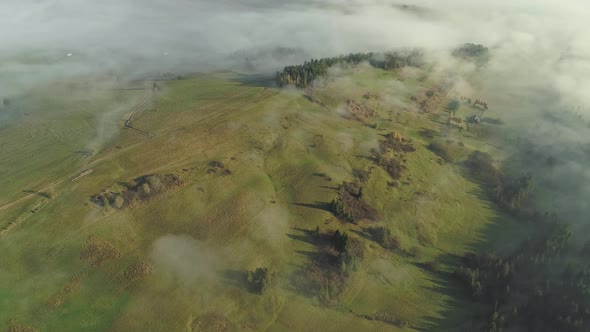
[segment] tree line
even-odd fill
[[[587,266],[580,264],[572,265],[568,262],[583,259],[585,253],[580,251],[580,256],[576,256],[570,243],[571,225],[542,217],[537,223],[539,228],[533,238],[522,243],[512,255],[505,257],[488,254],[481,255],[469,254],[463,257],[461,267],[453,273],[474,301],[488,305],[491,311],[483,331],[496,332],[510,329],[536,331],[590,331],[590,273]]]
[[[472,57],[487,56],[489,52],[489,49],[479,44],[467,43],[462,46],[455,49],[452,54],[457,57]]]
[[[299,88],[306,88],[317,78],[323,77],[327,74],[330,67],[340,64],[355,65],[363,62],[367,62],[373,67],[388,70],[396,69],[408,66],[412,66],[417,67],[422,65],[423,61],[423,54],[419,51],[407,51],[409,52],[367,53],[353,53],[336,57],[316,59],[312,59],[303,63],[305,64],[288,66],[284,67],[283,71],[276,73],[276,81],[279,86],[293,85]]]

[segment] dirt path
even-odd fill
[[[53,183],[43,188],[38,190],[35,192],[25,196],[10,203],[8,203],[2,206],[0,206],[0,211],[10,207],[22,201],[38,195],[38,192],[42,192],[52,188],[68,180],[70,178],[68,177],[66,178],[61,180]]]
[[[124,125],[125,128],[134,130],[145,136],[149,138],[153,137],[153,135],[152,134],[145,131],[137,128],[132,125],[133,120],[142,112],[147,108],[150,103],[152,103],[156,93],[152,91],[152,92],[144,102],[139,105],[135,107],[127,119],[125,120]]]
[[[134,130],[150,138],[154,135],[132,126],[132,122],[141,112],[145,111],[147,107],[153,100],[157,96],[157,92],[151,92],[143,102],[132,109],[130,116],[126,119],[124,124],[125,128]],[[88,174],[80,175],[92,165],[94,165],[106,158],[113,157],[113,153],[108,155],[91,161],[82,168],[77,171],[75,176],[69,176],[63,179],[48,185],[36,191],[41,192],[50,189],[66,181],[77,179]],[[191,123],[190,126],[202,123],[209,123],[213,120],[236,110],[230,107],[228,110],[218,111],[205,116],[194,123]],[[0,207],[0,211],[8,208],[37,195],[37,193],[32,193]],[[265,97],[266,88],[261,90],[251,98],[256,98]],[[182,128],[181,127],[168,131],[164,132],[164,134],[170,134]],[[224,103],[221,101],[211,103],[205,106],[211,107],[211,106]],[[235,98],[241,97],[245,92],[243,91],[233,96]],[[126,148],[130,148],[141,143],[138,143]],[[124,151],[118,151],[117,155]]]
[[[38,195],[38,192],[42,192],[52,188],[64,182],[69,180],[73,181],[91,173],[83,174],[88,170],[78,170],[75,176],[68,176],[56,182],[54,182],[38,190],[34,193],[29,194],[4,205],[0,206],[0,211],[4,210],[13,206],[23,201],[25,201],[33,197]],[[152,137],[151,134],[141,130],[132,126],[131,122],[138,114],[145,110],[148,105],[152,102],[156,94],[155,92],[151,92],[147,98],[147,99],[137,106],[133,108],[130,116],[125,122],[125,128],[132,129],[139,132],[147,137]],[[87,169],[87,166],[83,167]]]

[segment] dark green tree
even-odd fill
[[[334,249],[340,253],[347,253],[349,248],[349,240],[348,236],[346,232],[341,233],[339,230],[336,230],[333,236],[332,242],[333,242]]]
[[[459,108],[460,104],[458,100],[454,99],[453,99],[449,101],[447,105],[447,109],[452,112],[454,112]]]

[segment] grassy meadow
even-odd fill
[[[276,331],[299,330],[351,331],[368,330],[383,331],[444,330],[446,326],[456,326],[471,303],[466,301],[450,277],[459,256],[480,247],[502,248],[498,230],[514,227],[516,236],[526,233],[498,211],[461,164],[472,150],[481,150],[502,157],[494,142],[474,130],[449,129],[447,104],[452,95],[421,70],[386,71],[361,67],[334,74],[313,90],[277,89],[237,73],[218,73],[160,82],[160,90],[152,96],[149,90],[89,90],[84,86],[61,85],[39,88],[3,114],[7,122],[0,129],[0,228],[0,328],[33,328],[40,331]],[[336,301],[327,305],[306,284],[305,269],[318,250],[309,234],[319,226],[320,231],[339,230],[358,240],[364,256],[349,273],[346,285]],[[101,192],[126,190],[129,181],[151,174],[175,174],[183,183],[123,209],[98,205],[90,199]],[[330,211],[330,203],[338,196],[340,183],[352,180],[358,171],[368,172],[363,187],[363,199],[382,214],[378,221],[343,222]],[[394,179],[371,158],[392,131],[411,143],[415,152],[387,152],[404,161],[400,179]],[[245,274],[265,266],[274,272],[273,284],[260,295],[247,287]],[[399,241],[397,250],[387,250],[367,236],[367,227],[386,226]],[[347,109],[350,100],[370,107],[372,115],[355,118]],[[452,160],[444,160],[430,149],[434,141],[452,148]],[[466,118],[478,112],[462,103],[455,114]],[[135,111],[132,126],[150,135],[124,127],[124,121]],[[434,91],[438,99],[421,106],[429,91]],[[72,178],[89,168],[94,172],[71,182]],[[435,260],[441,263],[435,270],[427,266]]]

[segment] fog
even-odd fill
[[[157,0],[107,0],[94,2],[70,0],[3,0],[0,5],[0,97],[17,95],[37,84],[90,74],[103,73],[130,78],[164,72],[185,73],[226,69],[271,74],[285,65],[299,63],[309,58],[363,51],[383,51],[405,48],[424,48],[433,62],[437,63],[441,77],[451,77],[458,93],[478,94],[490,100],[520,127],[519,132],[539,144],[556,146],[583,142],[582,131],[565,125],[556,128],[551,121],[540,116],[548,111],[573,110],[586,118],[590,110],[590,46],[585,35],[589,27],[590,7],[582,0],[530,0],[474,2],[465,0],[400,2],[380,0],[308,0],[286,1],[254,0],[249,1]],[[460,64],[449,55],[448,50],[465,42],[480,43],[490,48],[491,58],[484,68]],[[541,132],[553,132],[559,135],[537,135]]]
[[[307,59],[363,51],[385,51],[403,48],[422,48],[437,66],[440,77],[452,79],[455,93],[476,94],[489,99],[511,119],[509,124],[519,128],[520,133],[540,144],[556,146],[583,142],[581,130],[562,126],[558,128],[540,115],[550,111],[573,110],[585,117],[590,115],[590,45],[584,36],[589,27],[590,8],[584,1],[530,0],[473,2],[465,0],[400,2],[381,0],[214,1],[190,0],[107,0],[96,2],[69,0],[3,0],[0,5],[0,97],[12,97],[39,84],[98,73],[117,77],[113,84],[120,84],[121,80],[170,72],[177,74],[225,69],[270,74],[286,65],[300,63]],[[459,63],[449,55],[449,50],[465,42],[480,43],[490,48],[491,58],[484,68]],[[553,132],[559,135],[537,135],[541,132]],[[390,103],[398,102],[394,95]]]
[[[23,96],[40,86],[72,79],[94,77],[83,82],[98,88],[85,90],[82,97],[89,100],[139,78],[153,79],[165,73],[176,75],[224,70],[273,76],[277,69],[313,58],[333,56],[354,52],[380,52],[401,49],[423,49],[436,77],[452,83],[451,95],[485,99],[490,105],[489,113],[501,117],[505,124],[496,127],[505,144],[506,172],[515,176],[532,172],[535,183],[535,198],[544,203],[538,208],[557,213],[573,225],[575,240],[582,242],[588,229],[590,185],[590,46],[586,34],[590,27],[590,7],[585,0],[498,0],[480,1],[458,0],[424,0],[403,2],[382,0],[107,0],[93,1],[71,0],[1,0],[0,8],[0,99]],[[186,286],[215,283],[227,268],[251,269],[272,264],[275,258],[284,254],[284,242],[291,226],[289,211],[279,207],[270,207],[256,215],[251,225],[253,236],[231,243],[235,252],[251,253],[254,247],[268,248],[272,255],[258,255],[255,260],[236,263],[241,257],[230,259],[229,252],[187,235],[165,235],[152,242],[149,258],[161,278]],[[96,137],[83,144],[94,153],[119,131],[121,117],[145,96],[117,103],[97,116]],[[467,42],[482,44],[490,49],[490,58],[482,67],[450,56],[452,49]],[[370,150],[378,145],[379,135],[359,138],[342,131],[337,137],[344,151]],[[413,111],[400,97],[407,89],[402,81],[391,79],[384,88],[395,92],[383,95],[382,101],[392,107]],[[408,272],[387,265],[385,260],[377,260],[372,267],[394,282],[406,280]],[[436,219],[430,205],[419,203],[418,221]],[[245,150],[244,155],[262,166],[261,153]],[[0,108],[0,131],[13,114]],[[339,77],[341,68],[332,68],[329,74],[344,82],[347,77]],[[399,77],[411,77],[417,73],[405,67]],[[263,119],[271,126],[280,126],[280,118]],[[449,179],[440,177],[432,182],[441,187]],[[347,109],[343,106],[332,111],[345,115]],[[544,162],[550,157],[555,160],[553,167]],[[39,111],[51,112],[50,106]]]
[[[207,245],[188,236],[165,235],[154,242],[152,256],[153,262],[158,270],[167,273],[174,280],[184,284],[192,284],[196,282],[214,278],[215,269],[219,267],[221,259],[218,254],[211,249]]]
[[[492,49],[493,57],[488,67],[497,76],[508,75],[512,90],[520,89],[523,84],[548,85],[567,97],[568,104],[590,103],[590,98],[585,92],[590,86],[590,47],[584,37],[590,10],[582,0],[560,1],[489,1],[475,4],[467,0],[441,1],[415,1],[404,7],[399,2],[374,0],[280,1],[218,1],[108,0],[97,2],[66,0],[7,0],[0,2],[0,95],[13,95],[37,82],[107,70],[121,72],[122,67],[129,76],[165,72],[194,72],[227,69],[258,71],[268,74],[288,64],[299,63],[311,57],[321,57],[361,51],[384,51],[399,48],[422,48],[434,51],[445,50],[466,42],[482,43]]]
[[[577,99],[589,101],[582,88],[571,93],[572,87],[590,87],[588,63],[589,47],[584,38],[590,10],[582,0],[560,1],[489,1],[475,4],[467,0],[410,2],[416,7],[402,7],[399,2],[375,0],[279,1],[218,1],[108,0],[97,2],[66,0],[4,0],[0,5],[0,53],[11,61],[2,60],[2,74],[19,72],[40,77],[82,73],[91,70],[133,65],[135,71],[153,72],[159,70],[202,71],[238,67],[248,61],[253,61],[259,71],[269,71],[312,57],[328,56],[360,51],[381,51],[404,47],[418,47],[433,50],[446,49],[465,42],[477,42],[493,48],[495,61],[490,66],[498,66],[506,73],[527,69],[526,78],[538,82],[550,76],[555,87]]]

